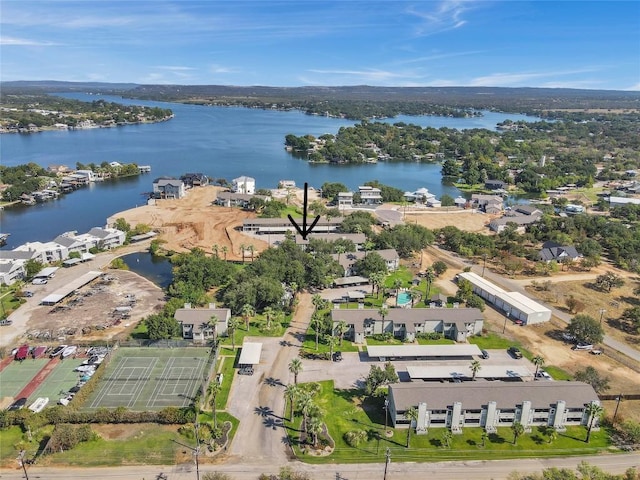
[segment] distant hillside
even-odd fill
[[[621,91],[536,88],[462,87],[374,87],[370,86],[302,87],[235,86],[213,85],[141,85],[120,83],[36,81],[1,82],[2,94],[25,93],[29,91],[48,92],[80,91],[120,95],[124,97],[148,100],[218,105],[238,105],[263,108],[300,109],[312,114],[327,114],[361,119],[404,114],[428,114],[460,116],[471,109],[539,114],[548,110],[576,109],[581,110],[640,110],[640,92]]]

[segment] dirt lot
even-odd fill
[[[30,342],[53,342],[64,338],[65,342],[78,341],[87,342],[109,338],[123,337],[132,330],[137,322],[164,305],[164,294],[161,289],[149,281],[131,272],[119,270],[108,270],[106,278],[100,278],[79,290],[77,294],[72,296],[55,307],[47,306],[39,306],[31,311],[26,333]],[[130,312],[115,313],[117,307],[131,307]]]
[[[169,250],[184,252],[196,247],[200,248],[211,254],[216,244],[221,252],[223,247],[227,248],[227,259],[232,260],[241,260],[241,244],[252,245],[256,254],[268,247],[266,242],[244,235],[236,229],[248,218],[255,218],[256,214],[236,208],[229,208],[212,205],[221,187],[207,186],[191,189],[184,198],[175,200],[157,200],[155,205],[147,205],[118,213],[108,219],[108,223],[112,224],[117,218],[124,218],[130,225],[134,226],[140,223],[147,224],[160,233],[159,238],[165,242],[164,247]]]
[[[434,209],[429,208],[411,211],[407,210],[405,217],[405,223],[416,223],[430,229],[436,229],[451,225],[454,225],[461,230],[480,233],[493,234],[488,230],[488,225],[490,221],[500,216],[493,215],[489,215],[478,212],[475,213],[468,210],[460,210],[452,207],[450,211],[446,208]]]

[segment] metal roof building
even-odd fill
[[[449,345],[400,345],[378,346],[368,346],[367,350],[369,357],[375,357],[387,359],[394,358],[416,358],[439,357],[464,357],[481,356],[481,351],[477,345],[473,344],[462,344],[456,345],[453,344]]]
[[[56,304],[74,292],[97,278],[103,274],[103,272],[97,271],[90,271],[73,280],[66,285],[44,298],[41,302],[42,305],[47,305],[51,306]]]
[[[239,366],[252,365],[250,366],[256,365],[260,363],[260,359],[262,347],[262,343],[245,342],[242,346],[240,357],[238,362]]]

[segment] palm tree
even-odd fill
[[[428,300],[429,302],[431,285],[435,279],[435,274],[432,267],[430,267],[426,270],[425,274],[426,284],[427,284],[425,301],[425,304]]]
[[[222,246],[221,250],[224,256],[224,259],[226,262],[227,258],[228,248],[225,244],[224,246]]]
[[[314,329],[315,333],[315,348],[317,352],[319,345],[319,339],[320,331],[322,326],[323,320],[322,316],[321,316],[317,311],[312,314],[311,319],[311,324]]]
[[[554,442],[557,439],[558,435],[558,434],[555,428],[553,427],[547,427],[547,428],[546,432],[549,438],[548,443],[550,444]]]
[[[312,396],[309,392],[301,392],[298,396],[298,406],[303,416],[303,427],[305,434],[307,431],[307,419],[309,415],[309,412],[315,408],[315,404]]]
[[[379,308],[378,313],[381,316],[383,324],[383,332],[384,330],[384,324],[385,318],[388,314],[388,307],[385,305],[383,305]]]
[[[540,366],[542,366],[545,362],[544,358],[538,355],[532,358],[532,362],[536,367],[534,378],[537,378]]]
[[[595,420],[599,418],[604,412],[604,410],[602,406],[594,402],[588,404],[585,410],[589,417],[589,423],[587,435],[586,439],[586,443],[589,443],[592,430]]]
[[[246,247],[244,243],[240,244],[240,251],[242,259],[242,263],[246,262],[245,261],[245,251]]]
[[[482,369],[481,363],[477,360],[473,360],[475,361],[472,361],[469,367],[472,372],[472,381],[475,381],[476,376],[478,371]]]
[[[405,416],[410,422],[409,427],[407,433],[406,447],[408,448],[410,443],[410,436],[414,421],[417,422],[418,418],[418,411],[415,407],[411,407],[405,412]]]
[[[249,321],[251,317],[255,316],[255,310],[252,305],[251,305],[247,303],[242,306],[241,313],[242,317],[244,318],[246,330],[248,333],[249,329]]]
[[[312,303],[314,306],[316,311],[320,310],[322,307],[323,303],[323,299],[320,294],[317,294],[317,293],[312,295]]]
[[[325,339],[330,348],[330,360],[333,361],[333,355],[334,349],[338,341],[338,339],[332,335],[327,335],[326,334]]]
[[[349,328],[345,320],[340,320],[337,325],[337,332],[339,336],[339,344],[341,347],[344,336],[344,335],[348,330]]]
[[[448,429],[447,429],[443,432],[442,436],[442,440],[445,445],[449,448],[451,443],[452,437],[453,437],[452,432]]]
[[[218,257],[219,259],[219,247],[216,243],[212,248],[213,253],[217,259]]]
[[[362,430],[354,430],[348,431],[345,435],[345,439],[349,445],[353,447],[357,447],[361,442],[367,439],[368,435],[366,431]]]
[[[486,430],[483,430],[481,435],[482,447],[484,448],[486,444],[486,441],[488,437]]]
[[[212,329],[213,339],[214,346],[216,344],[217,336],[217,326],[219,322],[219,320],[218,316],[214,314],[214,315],[211,316],[207,326]]]
[[[393,286],[396,291],[396,297],[395,304],[396,302],[396,307],[398,306],[398,302],[399,292],[402,285],[402,281],[398,278],[394,280]]]
[[[297,358],[292,359],[289,364],[288,366],[289,370],[294,376],[294,384],[297,384],[298,374],[303,370],[303,366],[301,360],[302,359],[295,357]]]
[[[290,407],[290,416],[289,421],[292,422],[294,417],[294,408],[296,399],[300,392],[298,386],[294,384],[290,384],[285,387],[284,393],[287,400],[288,399]]]
[[[266,326],[267,330],[271,330],[271,324],[272,318],[275,313],[275,311],[272,307],[268,306],[263,309],[263,313],[265,317],[266,321]]]
[[[374,293],[374,289],[378,290],[377,291],[377,298],[379,297],[380,289],[380,287],[384,281],[385,275],[383,272],[374,272],[370,274],[369,280],[371,281],[372,285],[372,294]]]
[[[365,258],[366,258],[368,251],[373,250],[373,249],[375,246],[375,244],[371,241],[368,240],[363,243],[362,247],[365,253]]]
[[[241,324],[240,319],[236,317],[232,317],[229,321],[228,326],[229,336],[231,337],[232,343],[232,349],[236,350],[235,349],[235,332],[240,325]]]
[[[344,245],[337,245],[334,249],[338,256],[337,259],[338,263],[340,263],[340,259],[341,255],[342,254],[346,252],[346,249]]]
[[[251,244],[246,248],[248,249],[250,254],[251,260],[253,263],[254,257],[255,247]]]
[[[513,444],[516,445],[518,437],[522,435],[524,432],[524,427],[520,422],[516,421],[515,420],[511,426],[514,435],[514,439]]]
[[[317,447],[318,440],[319,438],[319,434],[322,433],[324,425],[320,416],[314,416],[309,417],[308,424],[308,431],[311,435],[313,440],[312,441],[313,447]]]
[[[210,400],[209,403],[212,409],[213,419],[214,425],[214,429],[217,428],[217,418],[216,411],[217,413],[216,404],[216,399],[221,390],[221,386],[216,379],[210,383],[207,389],[207,394]]]

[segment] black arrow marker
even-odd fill
[[[312,224],[307,228],[307,215],[308,201],[307,197],[308,191],[308,184],[306,181],[304,184],[303,211],[303,216],[302,229],[289,213],[288,217],[290,221],[305,241],[308,235],[312,230],[319,220],[321,216],[317,215]]]

